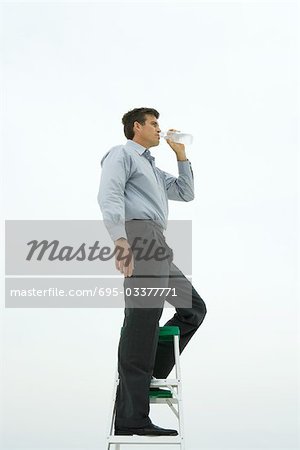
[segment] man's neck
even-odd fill
[[[140,140],[137,138],[133,138],[132,140],[136,143],[146,148],[148,148],[147,143],[144,141]]]

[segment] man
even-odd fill
[[[151,286],[163,288],[176,286],[178,303],[174,316],[164,325],[180,327],[180,353],[203,321],[206,314],[206,307],[204,302],[188,280],[172,262],[173,253],[166,243],[163,232],[167,227],[168,200],[191,201],[194,197],[193,174],[190,161],[186,158],[185,145],[166,140],[177,159],[179,175],[177,178],[155,167],[155,160],[148,149],[159,145],[160,137],[160,130],[158,122],[159,114],[154,108],[136,108],[124,114],[122,121],[127,144],[114,147],[102,158],[102,172],[98,200],[107,229],[116,247],[115,265],[118,270],[124,274],[125,302],[124,321],[118,349],[118,361],[119,381],[116,404],[115,434],[137,435],[178,435],[177,430],[165,429],[154,425],[149,418],[149,389],[152,375],[156,378],[166,378],[174,366],[174,358],[172,346],[168,343],[158,342],[159,324],[165,298],[150,296],[145,297],[142,293]],[[139,258],[140,246],[145,247],[154,241],[156,251],[163,250],[163,257]],[[174,299],[168,299],[174,306]]]

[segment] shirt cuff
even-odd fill
[[[186,174],[188,175],[193,174],[191,164],[192,163],[188,160],[184,161],[177,161],[178,165],[178,168],[179,174]]]

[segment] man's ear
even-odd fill
[[[141,126],[141,124],[137,121],[135,121],[133,127],[133,129],[135,132],[140,130]]]

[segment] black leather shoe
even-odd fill
[[[161,428],[153,424],[152,424],[139,428],[115,427],[115,435],[125,435],[156,436],[177,436],[178,434],[177,430]]]

